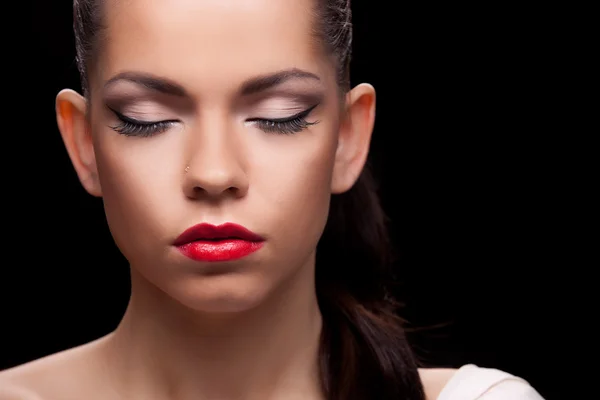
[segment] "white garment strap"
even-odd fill
[[[487,368],[481,368],[472,364],[468,364],[458,369],[454,376],[448,382],[436,400],[454,400],[458,399],[469,400],[474,400],[481,396],[496,384],[508,379],[521,381],[527,383],[522,379],[500,370]]]

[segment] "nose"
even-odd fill
[[[189,134],[187,166],[181,168],[184,175],[184,191],[186,196],[191,199],[206,198],[214,199],[225,196],[231,196],[235,198],[243,197],[248,192],[248,180],[243,164],[243,147],[233,131],[227,127],[225,123],[220,123],[200,128]]]

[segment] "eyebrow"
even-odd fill
[[[284,82],[296,79],[307,79],[319,81],[321,80],[318,76],[310,72],[295,68],[292,69],[280,71],[276,73],[253,78],[243,83],[240,91],[243,96],[247,96],[268,90],[284,83]]]
[[[111,78],[105,83],[104,87],[106,88],[119,81],[124,81],[131,82],[143,87],[161,93],[181,97],[189,97],[185,88],[179,84],[168,79],[155,76],[151,74],[131,71],[132,72],[122,72]],[[253,78],[246,81],[241,85],[240,93],[244,96],[247,96],[268,90],[291,80],[298,79],[307,79],[321,81],[320,77],[313,73],[296,68],[292,68],[274,73]]]
[[[151,74],[136,72],[124,72],[118,74],[107,81],[104,86],[106,88],[119,81],[124,81],[131,82],[156,92],[182,97],[187,96],[187,91],[180,85],[167,79],[158,77]]]

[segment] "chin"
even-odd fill
[[[239,274],[217,276],[206,276],[193,280],[188,280],[183,286],[166,292],[187,307],[198,312],[215,314],[220,313],[239,313],[248,311],[258,307],[269,297],[270,287],[267,283],[256,278],[252,278]]]

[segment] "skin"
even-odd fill
[[[131,265],[132,287],[131,302],[117,331],[97,341],[0,373],[0,399],[171,399],[175,400],[232,399],[324,399],[318,384],[317,353],[322,321],[314,288],[315,248],[326,224],[330,195],[350,190],[365,165],[375,117],[375,90],[365,83],[340,96],[332,61],[311,35],[311,0],[234,0],[133,0],[125,2],[106,1],[106,37],[90,77],[91,97],[88,101],[72,90],[61,90],[56,101],[57,122],[67,150],[83,187],[92,195],[102,197],[111,235]],[[186,228],[204,222],[215,224],[235,222],[266,238],[262,249],[236,262],[202,263],[186,258],[172,243]],[[116,131],[122,123],[114,111],[140,121],[171,121],[153,136],[126,136]],[[295,133],[270,132],[258,121],[290,117],[315,106],[305,119],[310,125]],[[429,399],[434,399],[454,370],[422,371]],[[286,70],[289,79],[278,85],[248,94],[249,83]],[[170,84],[171,95],[139,83],[141,76]]]

